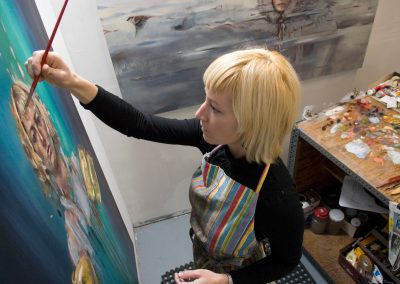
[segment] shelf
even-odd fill
[[[303,246],[307,251],[315,260],[325,271],[335,283],[355,283],[352,279],[340,265],[338,261],[339,255],[339,249],[344,247],[355,240],[347,235],[343,233],[338,235],[315,234],[310,230],[306,228],[304,236]]]

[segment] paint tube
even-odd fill
[[[383,284],[383,277],[379,269],[376,265],[374,265],[373,274],[372,283],[381,284]]]

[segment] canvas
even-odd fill
[[[302,79],[308,79],[361,67],[363,62],[377,6],[378,0],[212,0],[192,0],[188,1],[168,0],[141,1],[137,0],[97,0],[99,14],[107,43],[123,98],[141,110],[151,113],[160,113],[201,103],[204,98],[202,75],[206,68],[216,57],[234,50],[252,47],[259,47],[281,51],[294,66]]]
[[[54,88],[46,83],[39,83],[36,92],[25,113],[24,108],[31,81],[23,66],[26,59],[36,50],[45,48],[48,39],[34,1],[28,0],[0,1],[0,195],[0,283],[138,283],[134,247],[122,219],[71,97],[67,92]]]

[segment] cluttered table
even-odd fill
[[[304,119],[296,125],[291,134],[288,167],[294,179],[299,193],[304,196],[311,189],[329,196],[331,189],[340,189],[340,196],[339,205],[344,197],[345,186],[351,179],[353,184],[359,185],[361,191],[373,196],[371,206],[381,206],[386,212],[390,201],[400,202],[400,74],[395,74],[378,83],[365,92],[355,90],[347,95],[337,104],[318,113],[306,112],[302,115]],[[342,232],[337,235],[324,234],[320,235],[314,233],[307,229],[305,233],[303,246],[328,274],[334,283],[351,283],[355,279],[354,275],[350,276],[338,261],[339,251],[347,244],[353,243],[363,232],[356,236]],[[351,194],[349,201],[363,202],[360,196]],[[350,191],[355,191],[355,187],[351,187]]]
[[[389,200],[400,202],[400,114],[398,106],[400,106],[400,77],[395,76],[365,92],[354,91],[345,101],[338,104],[317,114],[312,114],[305,120],[297,124],[296,129],[292,132],[291,151],[289,162],[289,167],[294,173],[297,141],[300,137],[305,140],[346,173],[354,178],[366,189],[387,205]],[[387,96],[398,102],[390,105]]]

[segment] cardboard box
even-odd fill
[[[366,280],[356,269],[351,263],[346,260],[346,256],[348,252],[350,252],[353,248],[353,243],[351,243],[340,250],[338,261],[339,263],[342,267],[350,276],[356,283],[361,283]]]
[[[340,250],[338,261],[339,263],[351,277],[356,283],[370,283],[366,277],[359,272],[348,260],[347,262],[346,256],[352,249],[358,246],[363,250],[365,254],[371,261],[374,264],[378,267],[384,278],[389,283],[393,283],[400,284],[400,280],[393,274],[390,267],[386,267],[384,263],[379,260],[373,252],[369,250],[367,246],[363,244],[363,240],[368,238],[379,242],[385,247],[387,247],[387,242],[381,233],[376,230],[373,230],[363,238],[356,241],[346,246]]]

